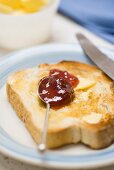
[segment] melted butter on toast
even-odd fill
[[[88,78],[84,78],[80,76],[78,76],[79,82],[79,83],[75,89],[76,90],[84,90],[89,88],[95,85],[96,81],[95,83],[95,80]]]
[[[90,124],[96,124],[100,122],[102,118],[102,114],[97,113],[93,112],[83,117],[82,120]]]

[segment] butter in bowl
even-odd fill
[[[59,0],[14,0],[16,1],[8,0],[0,0],[0,46],[4,48],[13,49],[17,49],[31,46],[37,44],[42,43],[48,40],[51,34],[52,30],[52,26],[54,15],[58,6],[59,2]]]

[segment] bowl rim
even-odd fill
[[[7,17],[11,18],[10,17],[12,18],[19,17],[25,17],[36,16],[40,15],[39,16],[43,14],[47,11],[52,8],[54,9],[55,7],[55,12],[59,4],[60,0],[49,0],[51,1],[40,10],[32,13],[24,13],[23,15],[23,13],[19,15],[10,14],[4,13],[0,13],[0,17],[5,17],[3,18]]]

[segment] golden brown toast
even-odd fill
[[[30,133],[34,139],[36,143],[40,143],[41,141],[42,132],[44,121],[46,107],[40,100],[37,95],[38,83],[40,79],[50,74],[49,73],[50,69],[55,68],[62,70],[66,70],[79,78],[79,82],[78,86],[74,88],[75,94],[75,98],[70,104],[55,110],[53,109],[50,110],[48,129],[47,140],[47,144],[48,148],[53,148],[68,144],[81,142],[93,148],[98,149],[103,148],[109,145],[113,142],[114,138],[114,86],[112,80],[103,73],[102,71],[95,67],[87,64],[71,61],[63,61],[56,64],[42,64],[35,68],[32,68],[16,72],[9,77],[7,81],[7,94],[9,102],[10,102],[17,114],[22,120],[25,124]]]

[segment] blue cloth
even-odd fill
[[[59,12],[68,17],[72,19],[79,24],[85,27],[99,36],[111,42],[112,43],[114,43],[114,0],[61,0],[61,2],[59,8]]]

